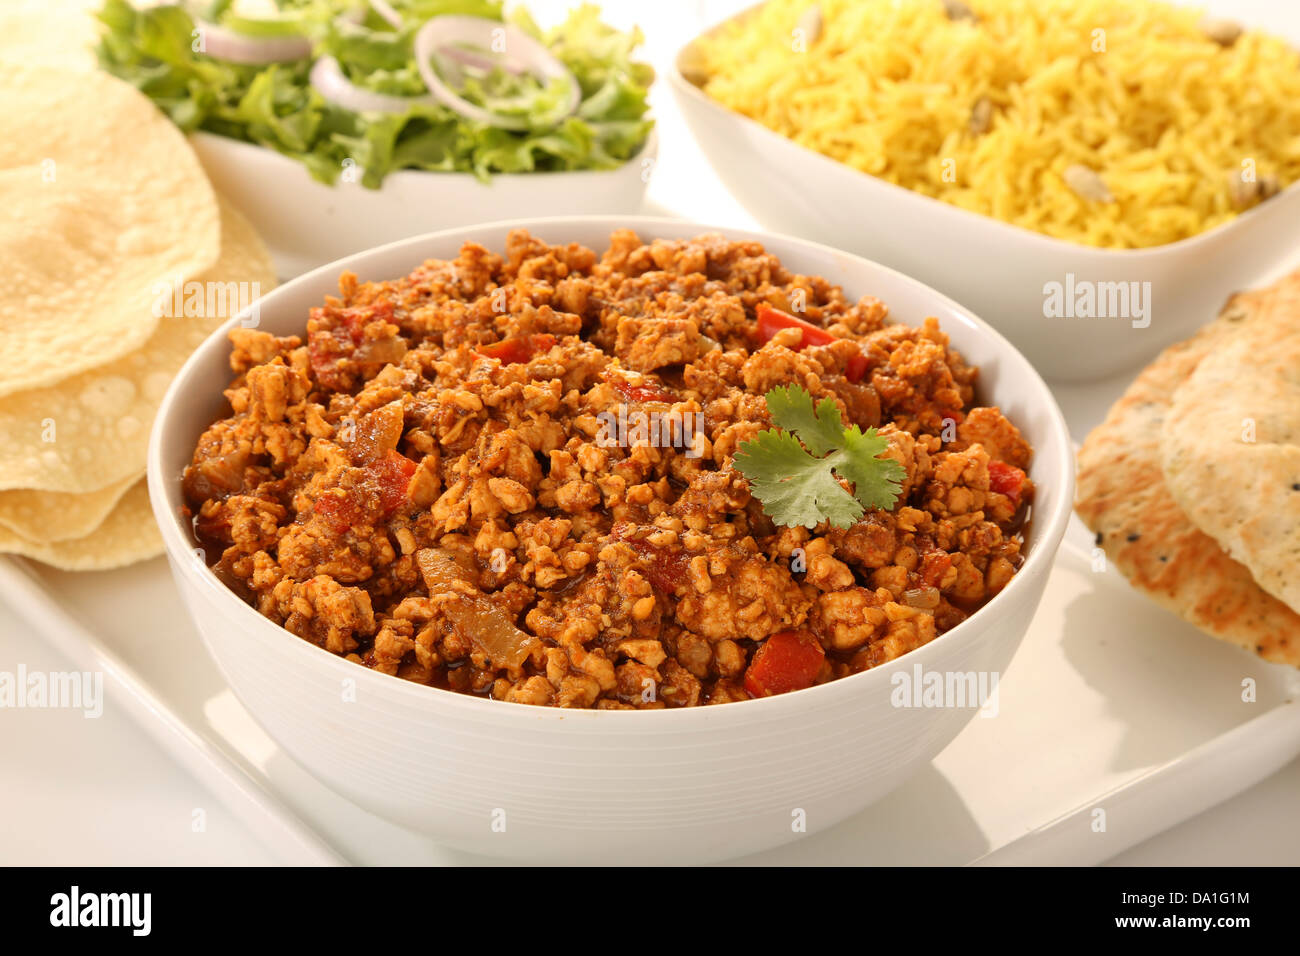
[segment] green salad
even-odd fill
[[[504,15],[500,0],[208,0],[138,8],[128,0],[106,0],[97,15],[105,27],[98,53],[102,66],[145,92],[184,131],[202,130],[271,148],[303,162],[315,179],[332,184],[349,168],[357,169],[363,184],[376,189],[390,171],[401,169],[472,173],[484,181],[495,173],[610,169],[637,155],[651,129],[647,99],[654,69],[632,57],[642,38],[638,30],[626,34],[601,23],[597,6],[581,5],[560,25],[543,31],[523,8]],[[485,44],[450,43],[433,51],[424,65],[416,62],[415,50],[420,29],[459,17],[482,18],[538,41],[563,75],[544,75],[508,62]],[[443,98],[430,94],[435,80]]]

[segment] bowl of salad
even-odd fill
[[[640,31],[620,32],[602,23],[597,6],[576,6],[562,23],[543,29],[522,6],[505,13],[498,0],[201,0],[140,7],[128,0],[105,0],[97,15],[104,27],[98,54],[102,67],[134,84],[186,132],[215,186],[248,216],[269,245],[281,276],[295,275],[357,251],[428,231],[515,217],[637,212],[653,168],[657,143],[647,101],[654,68],[634,58]]]

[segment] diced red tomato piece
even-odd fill
[[[387,517],[406,501],[409,483],[417,468],[416,463],[395,450],[389,450],[384,457],[373,462],[366,467],[367,478],[378,490],[382,507]]]
[[[925,554],[921,562],[920,576],[925,583],[931,587],[940,588],[944,577],[952,566],[952,558],[948,553],[936,550]]]
[[[615,381],[613,384],[616,390],[620,392],[628,402],[637,403],[664,403],[671,404],[676,401],[676,397],[665,389],[653,384],[634,385],[623,381]]]
[[[743,684],[746,691],[753,697],[764,697],[806,688],[813,685],[821,669],[826,653],[815,636],[808,630],[787,630],[772,635],[757,649],[745,674]]]
[[[363,337],[364,328],[371,316],[356,309],[350,309],[344,315],[341,329],[352,341],[354,345],[359,344]]]
[[[757,307],[758,329],[760,340],[764,342],[770,341],[778,331],[788,328],[798,328],[804,332],[799,347],[818,346],[828,345],[838,340],[826,330],[790,314],[760,303]]]
[[[333,375],[340,364],[352,350],[340,344],[332,333],[314,333],[309,337],[308,355],[311,368],[316,379],[328,387],[339,380]]]
[[[335,318],[332,328],[319,328],[310,333],[308,340],[308,358],[315,377],[324,387],[332,389],[346,388],[346,380],[341,373],[346,362],[353,358],[364,337],[365,326],[372,320],[392,321],[393,311],[391,302],[381,301],[371,305],[355,307],[332,313],[321,307],[312,309],[311,317],[318,322],[332,314]]]
[[[547,352],[556,344],[556,336],[549,334],[539,333],[509,338],[489,345],[479,346],[476,350],[481,356],[499,359],[505,365],[527,362],[537,355]]]
[[[1026,473],[1021,469],[1001,461],[992,461],[989,465],[990,490],[1005,495],[1011,500],[1012,504],[1018,507],[1027,477]]]
[[[678,397],[654,381],[648,380],[638,383],[629,382],[617,371],[607,368],[602,377],[629,403],[635,404],[656,403],[673,404],[678,401]]]
[[[611,536],[616,540],[626,541],[642,560],[645,575],[656,590],[667,595],[673,594],[679,586],[686,582],[688,554],[684,551],[661,548],[647,541],[630,536],[635,526],[621,522],[612,529]]]
[[[362,521],[373,521],[376,516],[373,512],[372,495],[377,495],[383,518],[391,516],[406,500],[410,481],[417,468],[416,463],[395,450],[389,450],[384,456],[366,465],[359,486],[349,491],[332,491],[321,495],[315,502],[313,508],[314,513],[322,518],[334,533],[342,534]]]
[[[653,587],[665,594],[671,595],[686,580],[686,556],[684,552],[668,552],[648,546],[636,549],[646,558],[646,574]]]
[[[334,534],[343,534],[357,523],[361,515],[361,509],[352,494],[345,492],[329,492],[316,499],[313,508],[314,514],[322,518]]]
[[[797,328],[803,331],[797,350],[812,346],[824,346],[840,340],[825,329],[765,304],[758,304],[757,309],[759,339],[765,343],[773,338],[777,332],[787,328]],[[847,364],[844,377],[853,382],[859,382],[864,376],[867,369],[867,358],[860,353],[851,358]]]

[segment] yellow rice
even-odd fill
[[[977,22],[950,21],[941,0],[773,0],[698,42],[699,59],[709,96],[796,142],[871,175],[966,209],[1076,243],[1109,248],[1147,247],[1173,242],[1212,228],[1236,216],[1232,179],[1275,177],[1283,188],[1300,177],[1300,55],[1279,38],[1248,31],[1226,49],[1205,36],[1201,11],[1148,0],[966,0]],[[1068,189],[1061,174],[1076,163],[1100,173],[1115,201],[1084,200]],[[984,96],[993,104],[991,127],[980,136],[970,130],[972,108]],[[800,20],[814,4],[822,12],[822,34],[809,42]]]

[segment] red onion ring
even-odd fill
[[[465,65],[488,71],[498,67],[513,75],[522,75],[527,72],[524,68],[508,62],[503,64],[465,49],[453,46],[439,48],[438,53],[448,59],[456,61]]]
[[[512,72],[530,73],[545,79],[566,78],[569,84],[570,96],[564,116],[573,114],[580,104],[581,94],[578,82],[571,72],[539,42],[512,25],[482,18],[457,15],[449,15],[431,18],[417,32],[414,39],[414,53],[417,69],[433,96],[460,115],[499,128],[519,130],[529,128],[526,121],[498,115],[466,100],[445,84],[429,62],[435,52],[446,51],[458,42],[490,47],[493,31],[500,29],[504,31],[507,58],[504,67]],[[457,51],[463,54],[460,61],[467,62],[463,56],[474,57],[472,53]]]
[[[403,24],[403,17],[385,0],[369,0],[371,9],[382,19],[395,29],[400,30]]]
[[[309,74],[310,83],[327,101],[355,112],[404,113],[413,105],[438,102],[430,95],[408,97],[380,93],[360,88],[346,78],[337,60],[331,56],[325,56],[316,61]]]
[[[213,23],[196,20],[195,25],[198,31],[203,53],[213,58],[240,64],[264,64],[304,59],[311,54],[311,41],[307,36],[293,35],[266,37],[245,35]]]

